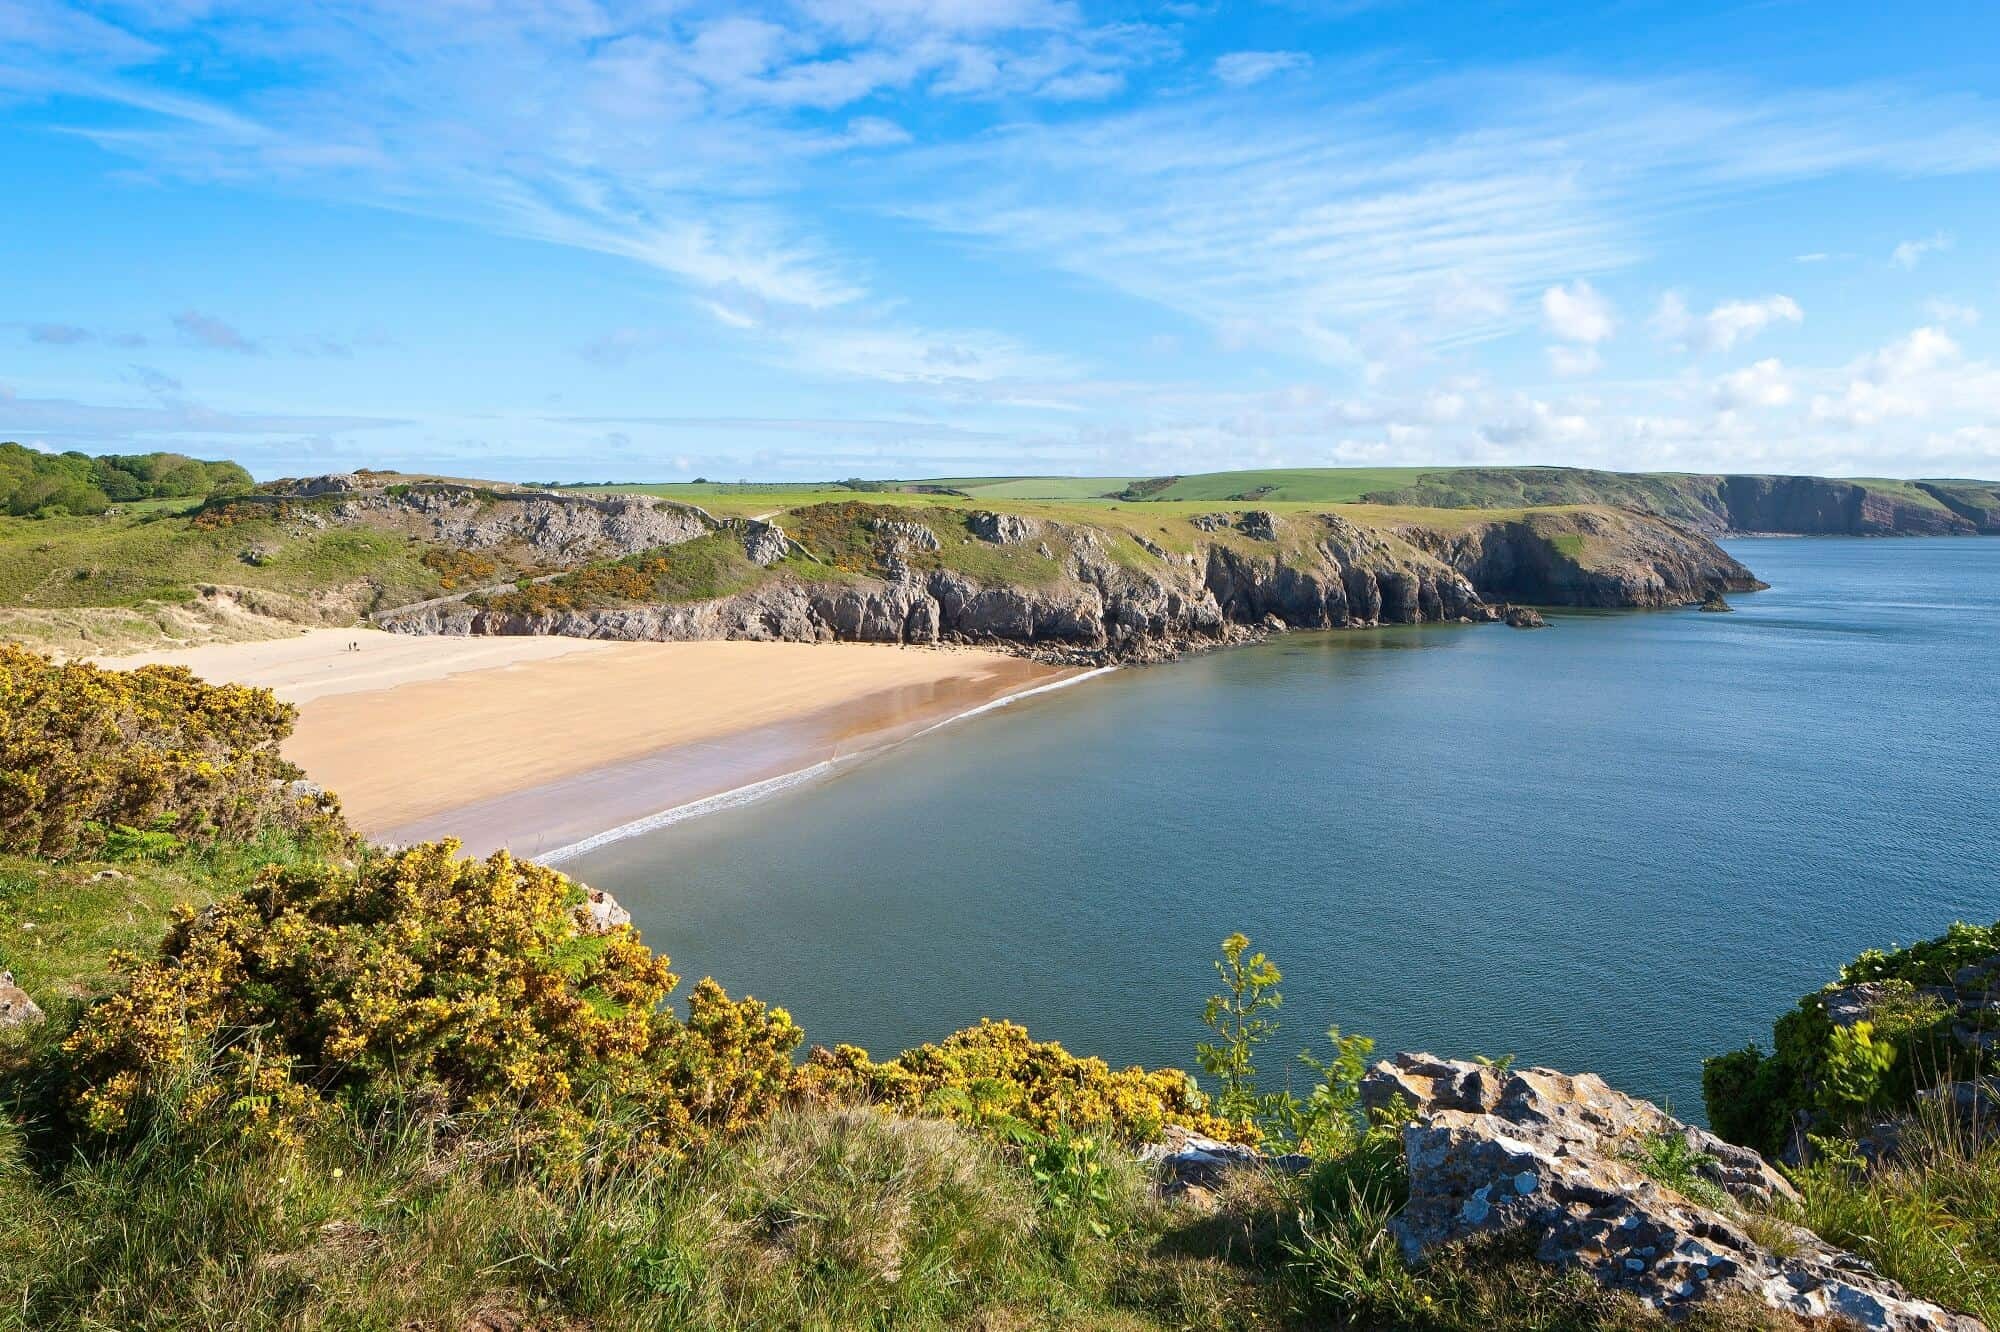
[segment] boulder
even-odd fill
[[[603,933],[621,926],[631,925],[632,916],[609,892],[585,886],[585,901],[578,910],[584,926],[590,933]]]
[[[1374,1067],[1363,1081],[1363,1102],[1379,1112],[1400,1103],[1409,1115],[1403,1134],[1409,1181],[1409,1204],[1392,1225],[1407,1257],[1414,1261],[1443,1245],[1494,1232],[1522,1232],[1532,1238],[1540,1261],[1588,1275],[1671,1315],[1726,1293],[1744,1293],[1803,1318],[1837,1318],[1880,1332],[1984,1332],[1978,1321],[1915,1298],[1856,1257],[1795,1228],[1782,1255],[1754,1240],[1741,1220],[1743,1211],[1795,1196],[1789,1184],[1758,1155],[1680,1122],[1652,1104],[1617,1092],[1592,1074],[1572,1076],[1542,1068],[1515,1071],[1421,1054],[1401,1054]],[[1643,1148],[1676,1138],[1695,1162],[1685,1192],[1654,1180],[1641,1166]]]
[[[1024,544],[1042,531],[1042,524],[1034,519],[1012,514],[983,511],[968,515],[967,525],[972,534],[982,540],[1003,545]]]
[[[754,564],[764,567],[777,563],[789,554],[794,544],[784,531],[775,524],[754,520],[746,524],[743,535],[743,547],[747,558]]]
[[[43,1012],[30,996],[16,984],[13,973],[9,970],[0,973],[0,1030],[23,1027],[40,1022],[44,1016]]]
[[[1501,610],[1503,620],[1508,626],[1519,629],[1533,629],[1547,627],[1547,622],[1541,614],[1531,607],[1508,605]]]
[[[1249,1168],[1266,1169],[1295,1174],[1310,1169],[1311,1158],[1296,1154],[1271,1157],[1253,1147],[1213,1139],[1176,1125],[1166,1126],[1161,1140],[1141,1148],[1138,1159],[1155,1167],[1162,1194],[1170,1198],[1213,1191],[1230,1171]]]
[[[1253,539],[1273,542],[1277,540],[1275,517],[1270,511],[1253,510],[1244,513],[1239,517],[1235,525],[1238,531]]]

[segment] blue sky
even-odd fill
[[[1596,5],[1269,0],[1144,5],[1073,0],[322,0],[0,0],[0,438],[94,452],[165,448],[241,458],[263,477],[370,464],[532,479],[1185,472],[1250,466],[1489,462],[1900,475],[2000,475],[1999,109],[1992,5],[1630,0]]]

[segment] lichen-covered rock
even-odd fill
[[[972,513],[967,519],[968,530],[980,539],[997,544],[1007,545],[1024,544],[1038,535],[1043,525],[1035,519],[1019,515],[985,511]]]
[[[1253,539],[1275,542],[1278,538],[1275,516],[1270,511],[1260,510],[1252,510],[1244,513],[1239,517],[1235,525],[1238,531]]]
[[[941,541],[932,529],[919,522],[878,518],[869,520],[869,528],[891,544],[904,543],[911,549],[924,552],[934,552],[941,549]]]
[[[1145,1146],[1137,1153],[1141,1162],[1153,1166],[1163,1195],[1171,1198],[1205,1194],[1214,1190],[1229,1172],[1240,1169],[1267,1169],[1289,1174],[1301,1173],[1311,1168],[1311,1158],[1296,1153],[1272,1157],[1248,1145],[1217,1140],[1177,1125],[1167,1125],[1160,1140]]]
[[[585,887],[585,900],[579,910],[583,927],[592,933],[602,933],[632,923],[632,916],[613,896],[604,890]]]
[[[0,1030],[22,1027],[40,1022],[45,1014],[30,996],[16,984],[13,973],[9,970],[0,973]]]
[[[1540,1261],[1583,1272],[1670,1314],[1725,1292],[1744,1292],[1798,1316],[1838,1318],[1881,1332],[1981,1332],[1980,1322],[1917,1299],[1857,1258],[1798,1230],[1782,1256],[1752,1239],[1733,1208],[1793,1196],[1789,1184],[1759,1156],[1678,1121],[1648,1102],[1616,1092],[1594,1075],[1571,1076],[1543,1068],[1512,1071],[1420,1054],[1402,1054],[1376,1065],[1363,1081],[1363,1102],[1378,1111],[1400,1102],[1410,1114],[1404,1132],[1410,1202],[1393,1226],[1407,1256],[1414,1260],[1445,1244],[1496,1231],[1523,1231],[1534,1238]],[[1677,1137],[1698,1162],[1698,1177],[1734,1201],[1727,1211],[1661,1185],[1640,1168],[1640,1152],[1650,1141]]]
[[[743,531],[743,547],[747,558],[760,567],[766,567],[783,559],[791,552],[794,544],[783,530],[776,525],[762,521],[753,520],[746,522]]]

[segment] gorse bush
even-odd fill
[[[257,1140],[295,1147],[332,1110],[419,1100],[498,1125],[510,1147],[546,1162],[628,1161],[678,1149],[762,1121],[790,1090],[800,1032],[783,1010],[729,997],[711,980],[693,989],[685,1022],[663,1006],[678,980],[629,927],[590,929],[581,887],[551,870],[498,853],[483,861],[459,859],[448,840],[345,869],[322,865],[268,868],[242,894],[176,920],[154,960],[128,963],[130,986],[93,1006],[65,1044],[73,1112],[85,1130],[100,1137],[131,1134],[162,1113],[180,1122],[215,1122]]]
[[[266,690],[204,683],[183,668],[157,667],[112,672],[83,663],[65,663],[0,643],[0,851],[59,859],[97,853],[121,829],[168,834],[192,845],[249,839],[272,827],[338,839],[346,834],[335,802],[318,792],[290,786],[302,773],[279,754],[279,744],[290,732],[297,711]]]
[[[1074,1057],[1058,1043],[1032,1040],[1025,1028],[1013,1023],[984,1020],[978,1025],[877,1064],[865,1050],[849,1045],[813,1050],[802,1075],[805,1085],[824,1097],[868,1100],[905,1113],[932,1113],[989,1127],[1023,1126],[1043,1135],[1071,1129],[1104,1134],[1131,1145],[1154,1141],[1169,1124],[1227,1140],[1254,1141],[1255,1131],[1247,1124],[1215,1114],[1189,1074],[1176,1069],[1110,1068],[1102,1059]]]

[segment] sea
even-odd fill
[[[597,848],[562,868],[618,897],[679,972],[787,1007],[814,1043],[856,1042],[881,1057],[992,1016],[1111,1062],[1192,1067],[1219,941],[1240,930],[1283,971],[1281,1027],[1260,1061],[1267,1085],[1305,1084],[1297,1052],[1323,1049],[1328,1026],[1371,1036],[1380,1054],[1408,1048],[1588,1071],[1699,1120],[1702,1058],[1770,1037],[1771,1022],[1855,955],[2000,914],[2000,539],[1749,539],[1726,542],[1771,588],[1732,597],[1736,611],[1550,612],[1547,630],[1445,625],[1311,633],[1107,675],[968,719],[768,796]]]

